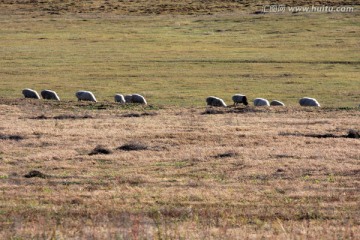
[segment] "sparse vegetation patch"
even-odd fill
[[[93,118],[93,116],[86,114],[81,116],[77,115],[73,115],[65,114],[52,117],[49,117],[42,114],[36,117],[31,117],[30,119],[44,120],[49,119],[62,120],[71,119],[75,120],[76,119],[84,119]]]
[[[360,132],[356,130],[352,129],[350,129],[347,136],[349,138],[360,138]]]
[[[44,178],[49,178],[50,176],[43,173],[37,170],[33,170],[23,176],[26,178],[41,178],[46,179]]]
[[[108,155],[106,154],[111,154],[112,152],[111,150],[103,146],[99,145],[95,147],[89,154],[90,155],[104,154]]]
[[[138,151],[147,150],[148,148],[149,147],[141,143],[137,143],[133,142],[132,143],[128,143],[121,146],[117,148],[117,150],[128,151]]]
[[[295,133],[280,132],[279,135],[284,136],[294,136],[303,137],[322,138],[360,138],[360,135],[358,131],[352,129],[348,131],[348,134],[344,135],[338,135],[330,133],[320,134],[305,134],[297,132]]]
[[[24,139],[24,137],[20,135],[14,134],[16,135],[10,134],[11,135],[7,134],[0,134],[0,140],[10,140],[19,141]]]
[[[131,113],[123,114],[122,117],[135,117],[150,116],[154,116],[158,114],[155,112],[145,112],[143,113]]]
[[[226,152],[224,153],[218,154],[213,157],[218,158],[222,158],[235,157],[239,155],[235,152]]]

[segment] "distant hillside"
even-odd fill
[[[307,0],[302,0],[298,1],[292,0],[270,1],[242,0],[176,0],[174,1],[168,0],[85,0],[87,1],[80,0],[0,0],[0,13],[17,14],[42,13],[51,14],[80,13],[109,13],[127,15],[147,15],[170,14],[181,15],[204,14],[209,14],[229,12],[240,11],[248,12],[261,11],[264,5],[273,4],[284,4],[290,6],[299,6],[324,5],[329,6],[356,5],[360,5],[360,0],[319,0],[315,1]]]

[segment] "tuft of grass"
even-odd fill
[[[46,179],[44,178],[49,178],[50,176],[43,173],[37,170],[33,170],[23,176],[26,178],[41,178]]]
[[[10,134],[11,135],[5,134],[0,134],[0,140],[10,140],[19,141],[24,139],[24,137],[20,135],[14,134],[16,135]]]
[[[206,115],[217,114],[225,114],[226,112],[226,111],[218,109],[212,108],[207,108],[202,114]]]
[[[147,146],[141,143],[129,143],[125,144],[117,148],[117,150],[128,151],[136,151],[147,150],[148,148]]]
[[[150,116],[154,116],[158,114],[155,112],[145,112],[143,113],[128,113],[121,116],[124,117],[135,117]]]
[[[70,115],[65,114],[65,115],[54,116],[53,119],[59,120],[70,119],[83,119],[94,118],[90,115],[86,114],[82,116]]]
[[[351,128],[348,132],[348,133],[347,137],[350,138],[358,138],[356,139],[360,138],[360,132],[356,130],[352,129]]]
[[[239,155],[235,152],[224,152],[226,153],[221,153],[214,156],[214,158],[222,158],[235,157]]]
[[[107,148],[104,147],[100,145],[96,146],[89,154],[90,155],[105,154],[107,155],[112,153],[112,151]]]

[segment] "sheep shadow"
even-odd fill
[[[223,114],[228,114],[233,113],[237,114],[244,113],[256,113],[269,112],[275,109],[273,109],[266,107],[262,107],[244,106],[229,106],[225,108],[217,107],[207,107],[204,112],[201,113],[201,115]],[[280,112],[282,111],[284,112],[288,111],[284,108],[281,109],[276,109],[276,112]]]
[[[145,112],[143,113],[131,113],[123,114],[121,117],[127,118],[136,117],[153,116],[155,116],[159,114],[155,112]]]

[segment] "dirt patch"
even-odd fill
[[[59,120],[70,119],[85,119],[94,118],[90,115],[77,116],[75,115],[68,115],[64,114],[66,115],[61,115],[53,117],[53,119]]]
[[[339,136],[332,134],[304,134],[305,137],[320,138],[339,138],[344,136]]]
[[[286,133],[282,132],[278,134],[281,136],[293,136],[302,137],[321,138],[354,138],[359,139],[360,137],[360,132],[352,129],[350,130],[349,130],[348,134],[344,135],[337,135],[329,133],[321,134],[312,134],[294,133]]]
[[[14,135],[0,134],[0,140],[10,140],[19,141],[24,139],[24,137],[20,135]]]
[[[147,150],[148,148],[149,147],[145,145],[140,143],[127,143],[129,144],[125,144],[117,148],[117,150],[128,151],[136,151]]]
[[[204,115],[219,114],[223,114],[228,113],[224,110],[216,109],[212,108],[208,108],[210,109],[207,109],[203,112],[200,114]]]
[[[143,113],[130,113],[122,115],[122,117],[135,117],[150,116],[155,116],[158,114],[154,112],[145,112]]]
[[[46,179],[44,178],[49,178],[50,176],[43,173],[37,170],[33,170],[23,176],[26,178],[41,178]]]
[[[290,109],[285,108],[281,108],[261,107],[257,107],[247,106],[243,107],[241,106],[239,107],[229,106],[225,108],[215,108],[211,107],[206,109],[205,111],[201,113],[202,115],[213,114],[218,114],[239,113],[256,113],[267,112],[282,113],[290,111]]]
[[[217,158],[225,158],[234,157],[238,156],[238,154],[234,152],[227,152],[219,154],[218,154],[212,157]]]
[[[74,119],[86,119],[93,118],[93,116],[89,115],[84,115],[80,116],[74,115],[62,114],[64,115],[53,116],[55,117],[49,117],[44,115],[40,115],[35,117],[31,117],[30,119],[37,120],[45,120],[52,119],[59,120]]]
[[[357,130],[350,129],[347,136],[349,138],[355,138],[359,139],[360,137],[360,131],[355,131]]]
[[[85,14],[88,13],[109,13],[127,15],[161,15],[165,14],[186,15],[210,14],[226,12],[243,11],[249,11],[258,14],[264,13],[258,9],[270,2],[266,1],[237,1],[233,0],[229,1],[213,0],[210,1],[198,0],[164,1],[147,0],[127,1],[108,0],[104,1],[97,0],[93,1],[66,1],[54,0],[50,1],[30,0],[18,0],[14,1],[6,0],[0,0],[1,3],[7,11],[24,12],[39,12],[46,13],[50,15],[59,15],[67,13]],[[319,0],[315,4],[319,6],[327,5],[331,6],[336,5],[355,5],[360,3],[358,1],[350,0],[344,0],[340,1],[330,0],[325,1]],[[276,1],[276,4],[283,5],[291,5],[295,1],[286,0]],[[309,1],[302,0],[296,2],[297,6],[308,5]]]
[[[100,145],[96,146],[89,154],[90,155],[105,154],[111,154],[112,152],[111,150]]]
[[[48,119],[50,118],[44,115],[38,115],[40,116],[32,117],[29,119],[38,120],[43,120]]]
[[[300,158],[297,156],[285,154],[278,154],[274,155],[269,155],[272,157],[280,159],[285,158],[292,158],[296,159]]]

